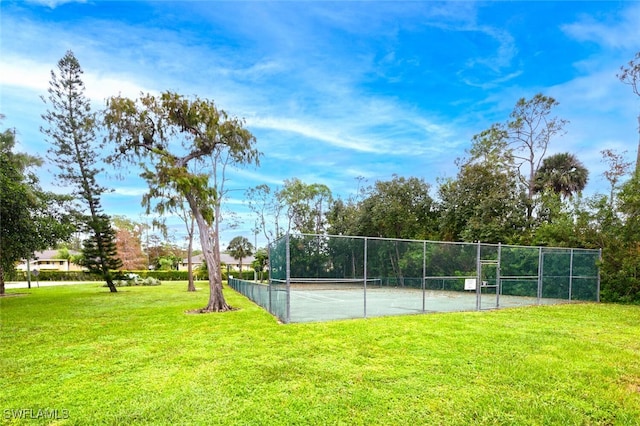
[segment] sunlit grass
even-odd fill
[[[314,323],[281,325],[270,315],[230,289],[225,294],[231,305],[240,309],[222,314],[188,315],[185,311],[204,306],[208,296],[204,283],[196,293],[186,293],[186,283],[166,283],[159,287],[127,287],[114,294],[94,284],[9,291],[28,295],[0,299],[0,415],[4,424],[18,423],[16,409],[36,418],[39,410],[57,410],[59,424],[368,424],[623,424],[640,424],[640,307],[590,304],[534,307],[498,311],[407,316]],[[43,418],[32,421],[46,423],[52,421]]]

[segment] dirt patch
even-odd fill
[[[628,385],[628,389],[633,393],[640,393],[640,384],[638,383],[632,383]]]
[[[239,310],[239,308],[229,307],[228,309],[221,311],[213,311],[202,309],[203,308],[190,310],[185,311],[186,314],[200,314],[217,313],[221,313]]]
[[[0,294],[0,298],[9,297],[13,297],[26,296],[30,294],[31,293],[6,293],[4,294]]]

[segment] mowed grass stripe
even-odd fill
[[[281,325],[268,313],[232,290],[225,290],[229,302],[239,310],[220,314],[195,315],[184,312],[205,305],[208,294],[204,283],[196,293],[186,293],[186,283],[165,283],[159,287],[129,287],[114,295],[94,284],[9,291],[30,294],[0,299],[0,412],[3,424],[20,423],[6,410],[33,409],[68,410],[68,419],[59,419],[55,424],[403,424],[630,424],[640,424],[640,306],[589,304],[531,307],[497,311],[404,316],[315,323]],[[35,423],[51,423],[49,419],[31,419]]]

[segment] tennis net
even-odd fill
[[[368,279],[360,278],[315,278],[291,277],[289,281],[290,288],[293,290],[341,290],[364,289],[366,284],[366,288],[378,288],[382,286],[382,280],[379,278],[372,278]],[[286,285],[286,280],[282,280],[272,279],[272,282],[282,285]]]

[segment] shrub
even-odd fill
[[[140,278],[140,275],[130,273],[125,276],[124,279],[115,280],[114,283],[116,287],[137,286],[156,286],[161,285],[161,281],[159,279],[152,277]],[[106,287],[106,283],[104,286]]]
[[[133,271],[128,271],[125,273],[133,273],[138,275],[142,278],[152,277],[162,281],[183,281],[188,279],[188,271],[166,270],[135,270]]]

